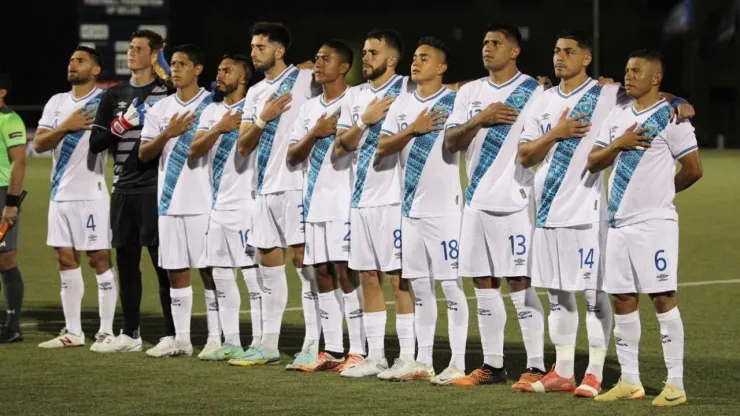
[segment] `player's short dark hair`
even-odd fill
[[[436,49],[443,53],[445,63],[447,63],[450,55],[449,50],[444,42],[440,39],[435,37],[429,36],[424,37],[420,38],[417,44],[417,48],[423,45],[426,45]]]
[[[269,41],[280,43],[287,51],[291,44],[291,34],[287,27],[281,23],[277,22],[256,22],[251,29],[251,35],[254,36],[262,35],[267,37]]]
[[[197,46],[193,44],[184,44],[178,46],[173,49],[173,54],[178,52],[186,54],[196,67],[198,65],[203,65],[205,61],[205,53],[202,49]]]
[[[12,82],[10,77],[7,73],[3,72],[0,72],[0,89],[5,89],[9,93],[12,89]]]
[[[331,39],[323,42],[323,46],[325,46],[334,49],[341,58],[342,63],[347,63],[351,66],[354,58],[354,54],[351,47],[345,42],[341,40],[335,39]]]
[[[247,78],[247,83],[251,79],[254,71],[253,66],[250,59],[246,56],[242,54],[234,53],[228,53],[223,55],[221,59],[230,59],[234,61],[242,66],[246,74]]]
[[[374,29],[366,33],[365,39],[376,39],[380,41],[385,41],[387,45],[398,52],[399,58],[403,55],[403,46],[402,37],[400,33],[394,30],[388,29]]]
[[[145,38],[148,40],[148,44],[151,50],[161,50],[164,46],[164,39],[160,34],[151,30],[143,29],[133,32],[129,40],[131,41],[136,38]]]
[[[558,34],[557,39],[566,39],[573,40],[577,42],[579,48],[584,49],[591,51],[593,50],[593,42],[589,34],[584,31],[580,30],[573,30],[569,29],[563,31]]]
[[[101,56],[99,52],[96,50],[92,48],[85,46],[81,45],[77,47],[76,47],[74,51],[82,51],[88,53],[93,61],[101,68],[101,71],[103,68],[103,61]]]
[[[663,54],[656,50],[648,49],[639,49],[631,52],[628,58],[641,58],[659,63],[663,72],[665,71],[664,59]]]
[[[486,33],[491,32],[497,32],[502,34],[507,40],[511,40],[515,41],[517,45],[521,45],[522,41],[522,36],[520,31],[517,26],[507,24],[499,22],[491,22],[487,28]]]

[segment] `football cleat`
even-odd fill
[[[580,385],[574,392],[574,397],[589,398],[595,398],[601,391],[601,384],[596,377],[592,374],[587,373],[582,381]]]
[[[349,368],[345,368],[340,374],[341,377],[357,378],[377,376],[388,370],[388,365],[385,358],[379,361],[374,360],[370,358],[366,358],[359,363]]]
[[[229,360],[238,356],[244,352],[242,348],[228,344],[224,344],[215,351],[210,352],[206,354],[203,354],[207,351],[204,349],[198,357],[202,360],[209,361],[225,361]]]
[[[645,395],[644,387],[640,384],[632,384],[620,378],[617,384],[611,389],[605,393],[596,396],[593,400],[600,402],[610,402],[620,400],[644,399]]]
[[[450,385],[456,380],[465,377],[465,373],[457,368],[453,363],[441,373],[432,379],[431,383],[439,386]]]
[[[49,349],[82,346],[86,345],[85,344],[84,332],[79,335],[79,336],[69,333],[65,327],[60,331],[60,335],[48,341],[43,342],[38,345],[40,348]]]
[[[490,366],[484,364],[481,368],[475,370],[468,375],[454,380],[451,384],[458,387],[471,387],[475,386],[505,383],[507,379],[507,372],[505,368],[497,368]]]
[[[435,377],[435,372],[432,366],[425,366],[425,365],[417,361],[414,361],[409,363],[406,367],[400,370],[394,376],[392,380],[399,381],[411,381],[420,380],[431,381],[431,379]]]
[[[244,354],[229,360],[229,364],[236,366],[247,366],[271,364],[279,363],[280,359],[280,355],[279,351],[266,349],[262,346],[248,349]]]
[[[552,370],[539,380],[525,387],[521,391],[538,393],[553,392],[574,392],[576,388],[575,383],[575,377],[563,378],[557,373],[555,364],[553,365]]]
[[[675,386],[671,384],[666,383],[661,393],[652,401],[652,405],[656,407],[669,407],[676,406],[682,404],[687,403],[687,396],[685,391],[680,390]]]
[[[318,354],[317,360],[313,363],[306,365],[300,365],[297,367],[297,371],[304,372],[315,372],[330,371],[334,370],[342,365],[345,359],[340,358],[336,358],[328,352],[322,352]]]
[[[342,364],[334,369],[328,371],[333,372],[338,372],[340,373],[346,369],[349,369],[353,367],[362,363],[366,359],[362,355],[351,353],[349,353],[345,358]]]
[[[207,356],[210,356],[216,352],[221,348],[220,342],[215,340],[208,340],[206,344],[202,350],[198,355],[198,358],[202,360]]]
[[[544,372],[536,368],[528,368],[520,377],[518,381],[512,385],[512,390],[517,391],[525,391],[531,384],[539,381],[545,376]]]

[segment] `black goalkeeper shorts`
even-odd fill
[[[112,236],[112,247],[117,248],[137,246],[158,246],[158,229],[157,196],[156,192],[138,194],[124,194],[112,193],[111,198],[110,212]]]

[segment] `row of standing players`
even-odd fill
[[[552,59],[560,85],[549,89],[516,69],[522,40],[515,26],[491,25],[485,33],[481,55],[489,76],[452,89],[442,84],[449,52],[439,39],[422,37],[413,55],[410,78],[394,73],[402,53],[400,37],[393,30],[368,32],[362,55],[364,84],[349,88],[344,80],[352,62],[352,50],[339,40],[324,42],[311,69],[300,69],[283,62],[291,37],[283,24],[262,22],[252,27],[251,62],[266,78],[247,90],[252,68],[243,55],[226,55],[218,67],[217,87],[221,102],[197,85],[204,54],[191,44],[175,48],[169,65],[175,95],[155,81],[148,95],[117,97],[115,91],[142,91],[135,74],[152,74],[150,62],[162,40],[149,33],[134,33],[129,54],[132,82],[103,93],[92,86],[101,62],[93,51],[78,47],[67,70],[74,91],[54,96],[46,106],[34,144],[37,150],[55,149],[47,244],[57,248],[66,326],[60,336],[39,346],[51,348],[85,344],[79,320],[82,280],[75,250],[86,250],[98,279],[101,325],[93,351],[139,351],[138,308],[124,292],[124,272],[118,257],[125,330],[117,338],[111,334],[117,283],[107,255],[109,228],[116,248],[148,246],[159,267],[162,305],[172,313],[167,336],[146,354],[157,357],[191,355],[190,322],[192,307],[191,268],[198,268],[204,281],[209,339],[199,358],[246,366],[280,362],[278,342],[288,296],[284,257],[289,247],[300,279],[306,334],[303,347],[288,368],[306,372],[335,371],[346,377],[376,376],[395,380],[427,380],[440,385],[469,386],[504,382],[503,338],[506,315],[500,283],[507,280],[527,351],[527,368],[512,389],[533,392],[565,391],[603,401],[644,397],[637,361],[639,337],[638,293],[650,293],[658,314],[668,374],[667,386],[652,404],[669,407],[687,401],[683,385],[683,329],[676,304],[678,228],[673,196],[702,176],[692,126],[680,120],[692,116],[692,106],[659,90],[663,69],[659,54],[639,50],[627,61],[625,87],[593,80],[585,72],[591,60],[589,37],[578,32],[564,32],[557,40]],[[461,278],[474,278],[484,366],[465,375],[465,357],[469,312]],[[432,354],[437,313],[434,281],[440,281],[447,305],[452,361],[438,376],[434,372]],[[389,368],[384,351],[386,313],[381,283],[384,273],[393,284],[400,355]],[[573,371],[578,317],[574,293],[586,296],[589,367],[577,388]],[[600,395],[604,361],[612,328],[612,307],[606,293],[614,294],[616,347],[623,374],[614,389]],[[234,270],[241,268],[250,294],[253,342],[243,351],[239,337],[240,300]],[[549,329],[557,361],[547,374],[544,363],[544,313],[534,287],[547,289],[550,304]],[[152,166],[158,192],[127,192],[123,177]],[[116,152],[114,195],[110,208],[103,176],[106,149]],[[465,150],[468,184],[463,193],[459,185],[459,152]],[[602,171],[612,165],[608,203],[604,202]],[[349,330],[349,351],[343,346],[343,316]],[[324,351],[318,352],[320,333],[324,335]],[[683,166],[676,175],[674,159]]]

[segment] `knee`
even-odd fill
[[[110,269],[111,268],[110,261],[110,252],[107,250],[100,250],[88,254],[88,263],[91,268],[94,269],[97,274],[100,274]]]
[[[474,287],[477,289],[491,289],[498,288],[500,285],[498,279],[491,277],[473,277]]]
[[[78,262],[75,258],[74,253],[70,250],[58,249],[56,253],[56,258],[58,265],[61,270],[69,270],[79,268],[80,266]]]
[[[669,292],[652,295],[650,296],[655,308],[657,313],[664,313],[669,311],[676,306],[675,292]]]
[[[390,279],[392,288],[396,299],[404,297],[409,296],[410,288],[411,285],[408,279],[404,279],[399,275],[391,275]]]
[[[513,277],[508,279],[507,278],[510,292],[517,292],[527,290],[530,286],[530,282],[529,278],[523,277]]]
[[[299,246],[301,247],[294,247],[292,251],[292,259],[293,263],[296,268],[302,268],[304,265],[304,250],[303,246]]]

